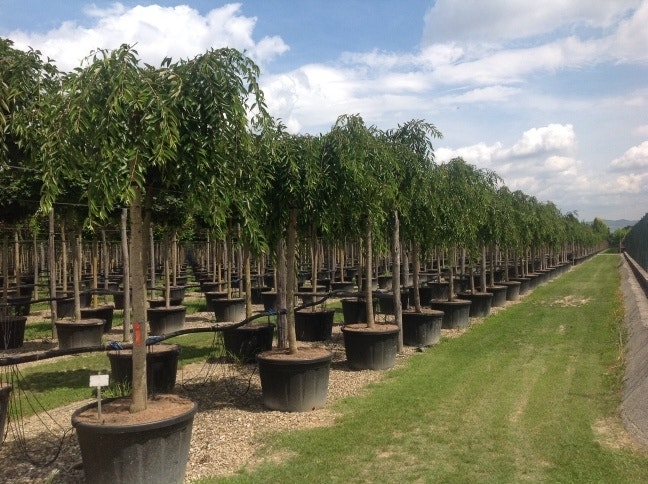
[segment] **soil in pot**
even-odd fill
[[[437,344],[440,340],[442,323],[444,312],[436,310],[425,310],[420,313],[407,311],[402,313],[403,333],[403,344],[409,346],[427,346]]]
[[[302,341],[325,341],[331,338],[335,311],[333,310],[325,310],[313,311],[309,309],[299,311],[295,312],[295,327],[297,340]]]
[[[147,347],[147,359],[146,363],[147,375],[147,386],[149,394],[172,392],[175,386],[177,369],[177,364],[180,352],[180,346],[176,344],[160,344],[158,345],[152,345]],[[106,352],[110,362],[112,381],[121,385],[130,386],[132,381],[132,350],[128,349]]]
[[[101,307],[89,308],[81,308],[81,315],[82,319],[100,319],[104,320],[104,325],[103,332],[106,333],[110,331],[112,327],[114,308],[113,306],[99,306]]]
[[[149,308],[147,310],[147,317],[149,325],[149,335],[165,335],[183,329],[186,315],[186,306],[169,306],[171,307]]]
[[[130,413],[131,398],[121,398],[102,401],[102,418],[99,422],[96,402],[76,410],[72,416],[72,424],[76,431],[82,456],[84,474],[86,482],[99,483],[183,483],[189,454],[193,420],[198,406],[189,399],[175,395],[157,395],[149,399],[146,410],[136,413]]]
[[[274,410],[294,412],[309,411],[324,407],[328,393],[328,386],[332,353],[324,348],[299,348],[297,354],[290,354],[283,350],[277,350],[260,353],[257,358],[262,389],[263,402],[266,407]]]
[[[364,324],[351,324],[342,327],[347,364],[350,368],[358,370],[380,370],[390,368],[394,365],[397,351],[399,327],[392,324],[376,324],[373,328],[369,328]]]
[[[100,346],[102,342],[102,336],[104,332],[105,321],[102,319],[87,319],[79,321],[55,321],[57,332],[59,349],[68,349]]]
[[[27,316],[5,316],[0,318],[0,348],[5,349],[9,349],[22,347],[24,340],[24,334]]]
[[[227,330],[222,331],[224,346],[227,355],[235,360],[248,363],[254,361],[258,353],[270,350],[272,346],[274,334],[274,325],[270,323],[263,324],[250,324]]]

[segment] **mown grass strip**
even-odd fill
[[[367,396],[347,399],[336,406],[342,414],[335,427],[268,435],[264,452],[267,463],[228,479],[208,479],[203,482],[628,482],[648,482],[648,456],[628,446],[618,445],[624,436],[616,410],[619,403],[622,357],[620,343],[622,313],[616,255],[601,255],[576,268],[561,278],[535,290],[520,303],[488,318],[460,338],[442,341],[437,347],[409,359],[402,367],[389,372],[380,384],[374,385]]]

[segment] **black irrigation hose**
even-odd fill
[[[12,356],[0,357],[0,367],[15,365],[22,363],[37,361],[70,355],[93,352],[109,351],[119,349],[132,349],[132,343],[125,343],[111,342],[105,345],[64,349],[55,349],[33,354]],[[206,327],[182,329],[171,333],[157,336],[152,336],[146,339],[146,345],[149,346],[174,337],[188,334],[204,332],[217,332],[235,329],[262,317],[278,315],[287,313],[287,309],[282,309],[276,312],[274,311],[265,311],[251,316],[237,323],[225,326],[217,324]],[[325,294],[321,299],[298,306],[294,309],[296,311],[321,304],[332,297],[346,296],[349,297],[358,297],[362,295],[361,293],[351,292],[344,290],[336,290]],[[53,298],[57,300],[70,298]]]
[[[65,349],[56,349],[34,354],[0,357],[0,367],[15,365],[22,363],[44,360],[62,356],[93,352],[109,351],[119,349],[132,349],[132,343],[125,343],[111,342],[106,345]],[[168,334],[156,336],[152,336],[146,339],[146,346],[153,345],[170,338],[187,334],[205,332],[216,332],[234,329],[244,325],[259,318],[269,316],[280,314],[285,314],[287,310],[283,309],[277,312],[268,311],[255,314],[235,324],[223,326],[218,324],[207,327],[182,329]]]

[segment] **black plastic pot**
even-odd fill
[[[270,291],[272,289],[268,286],[256,286],[251,288],[251,298],[252,304],[263,304],[262,293]]]
[[[180,351],[180,346],[176,344],[160,344],[148,346],[147,351],[146,367],[147,373],[147,386],[149,394],[160,393],[168,393],[172,392],[175,386],[177,370],[177,364]],[[126,349],[107,352],[111,368],[111,376],[114,383],[130,385],[132,382],[132,350]]]
[[[254,361],[258,353],[272,349],[274,333],[274,325],[270,323],[264,324],[251,324],[232,329],[222,331],[225,350],[229,356],[243,362],[250,362]]]
[[[444,329],[460,329],[468,327],[469,323],[469,317],[471,301],[460,299],[455,299],[452,301],[432,300],[430,303],[430,308],[444,312],[442,327]]]
[[[24,334],[27,316],[6,316],[4,317],[0,317],[0,344],[2,349],[9,349],[22,347],[24,340]]]
[[[331,338],[335,311],[333,310],[325,310],[313,311],[307,309],[295,312],[295,327],[297,340],[304,341],[325,341]]]
[[[6,299],[9,305],[9,309],[11,314],[17,316],[28,316],[30,312],[31,302],[31,295],[21,295],[17,296],[10,296]]]
[[[342,299],[341,302],[344,321],[345,324],[366,323],[367,316],[366,315],[366,303],[364,300],[352,299]],[[374,309],[374,313],[378,306],[378,299],[373,299]]]
[[[183,329],[186,315],[186,306],[169,306],[171,307],[149,308],[147,310],[147,317],[149,325],[149,335],[163,335]]]
[[[360,370],[368,369],[373,370],[380,370],[390,368],[394,365],[397,351],[399,327],[395,325],[377,325],[372,329],[367,328],[365,324],[351,324],[342,327],[346,357],[348,366],[353,369]]]
[[[80,413],[97,407],[96,403],[89,404],[75,411],[72,416],[72,424],[76,430],[82,458],[85,481],[98,484],[109,483],[183,483],[189,454],[193,421],[197,408],[195,403],[191,402],[191,407],[179,414],[150,422],[129,424],[112,424],[96,423],[80,419]],[[130,405],[128,398],[102,401],[102,411],[106,413],[112,403],[123,399],[123,405]],[[155,397],[148,402],[149,407],[154,405]],[[188,400],[174,395],[176,399]]]
[[[440,341],[442,323],[444,312],[435,310],[429,310],[421,313],[411,312],[402,312],[403,336],[403,344],[409,346],[414,346],[418,347],[436,344]]]
[[[208,291],[204,292],[206,304],[206,311],[214,311],[214,307],[212,303],[213,299],[224,299],[228,296],[226,291]]]
[[[491,307],[502,307],[506,304],[507,288],[506,286],[497,284],[499,285],[489,286],[487,288],[487,292],[492,293],[493,297],[491,303]]]
[[[60,318],[70,317],[74,317],[74,298],[67,298],[56,301],[57,307],[57,317]]]
[[[374,296],[377,300],[379,305],[379,309],[381,313],[386,314],[393,315],[395,311],[394,304],[394,296],[392,292],[386,293],[379,293]],[[410,293],[409,289],[401,289],[401,307],[403,311],[409,309]]]
[[[497,284],[506,286],[506,301],[517,301],[519,298],[521,283],[518,281],[504,281]]]
[[[527,277],[518,277],[514,278],[510,278],[511,281],[515,281],[520,282],[519,295],[524,295],[528,293],[530,289],[530,283],[531,279]]]
[[[212,304],[216,320],[219,322],[239,322],[246,318],[246,304],[244,298],[233,298],[231,299],[213,299]]]
[[[487,317],[490,313],[493,296],[493,294],[489,292],[477,292],[473,293],[468,292],[457,295],[462,299],[467,300],[471,302],[469,312],[469,317]]]
[[[0,444],[4,441],[5,435],[5,428],[8,416],[8,412],[9,400],[11,393],[12,389],[12,385],[3,383],[0,382]]]
[[[332,353],[324,349],[309,349],[300,350],[296,355],[286,355],[284,351],[271,351],[258,354],[257,358],[264,405],[270,409],[282,411],[297,412],[309,411],[324,407],[328,392],[328,386]],[[315,352],[312,356],[309,352]]]
[[[82,319],[100,319],[104,320],[104,325],[103,332],[106,333],[110,331],[112,327],[114,308],[113,306],[102,306],[94,308],[81,308],[81,315]]]
[[[103,319],[87,319],[79,321],[56,321],[55,323],[57,332],[59,349],[68,349],[88,347],[100,346],[102,342],[102,336],[104,332],[104,325],[105,323]]]
[[[277,311],[278,307],[277,302],[277,291],[265,291],[261,293],[261,298],[265,311]]]

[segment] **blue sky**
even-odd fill
[[[157,65],[165,55],[175,58],[191,57],[209,48],[227,46],[245,50],[262,68],[261,82],[272,114],[295,132],[318,134],[328,131],[338,115],[360,113],[367,123],[386,130],[411,119],[424,119],[435,124],[445,137],[435,143],[438,163],[459,155],[474,165],[496,171],[508,187],[555,203],[564,212],[577,211],[580,219],[640,219],[648,209],[648,0],[436,0],[259,0],[230,3],[218,1],[90,2],[71,0],[0,0],[0,36],[11,38],[20,49],[31,45],[54,59],[64,71],[76,67],[93,48],[114,48],[123,43],[135,43],[143,60]]]

